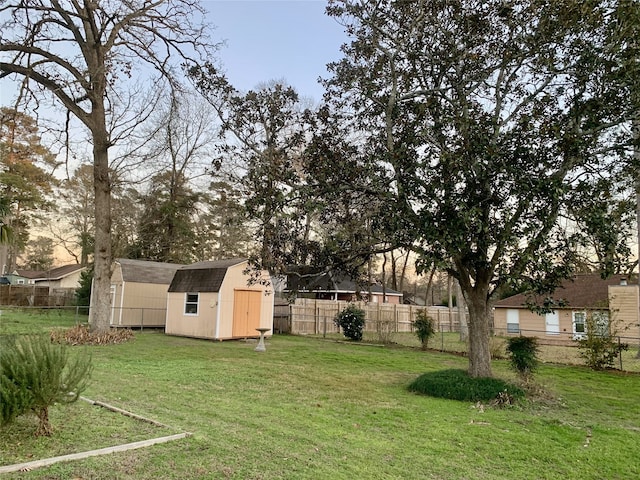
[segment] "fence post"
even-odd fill
[[[619,335],[618,338],[618,348],[619,360],[620,370],[623,371],[622,351],[621,346],[621,340]]]

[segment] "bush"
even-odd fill
[[[83,355],[77,355],[70,361],[67,346],[53,344],[46,335],[27,335],[3,343],[0,353],[0,406],[2,404],[0,421],[3,425],[12,422],[17,416],[25,414],[31,411],[36,414],[39,420],[39,425],[36,435],[51,435],[52,430],[49,420],[48,408],[56,403],[70,403],[77,400],[86,387],[91,369],[90,357]]]
[[[501,397],[508,396],[516,399],[524,396],[524,391],[516,386],[499,379],[490,377],[478,378],[469,377],[465,370],[451,369],[422,374],[407,387],[410,391],[434,397],[463,401],[480,402],[493,401]]]
[[[537,357],[538,349],[537,339],[534,337],[528,337],[522,336],[509,338],[506,349],[509,354],[510,365],[524,380],[529,379],[538,366],[539,362]]]
[[[432,317],[428,316],[425,310],[418,310],[416,313],[416,317],[412,324],[413,329],[420,342],[423,350],[427,349],[429,339],[436,333],[435,325],[435,321]]]
[[[377,336],[380,343],[387,345],[392,343],[395,332],[395,322],[392,320],[379,320],[375,322]]]
[[[585,361],[586,365],[595,370],[602,370],[608,368],[614,368],[615,363],[622,351],[628,350],[628,344],[620,343],[611,331],[611,326],[607,319],[590,314],[587,316],[585,324],[585,336],[578,340],[580,355]]]
[[[349,339],[355,341],[361,341],[363,336],[363,330],[365,322],[365,312],[354,304],[350,304],[343,310],[336,315],[334,319],[334,322],[337,327],[342,329],[344,336]]]

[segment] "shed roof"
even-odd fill
[[[218,292],[224,280],[228,268],[247,262],[247,260],[242,258],[235,258],[223,260],[199,262],[191,265],[185,266],[176,271],[168,290],[170,292]]]
[[[518,294],[495,302],[494,306],[497,308],[520,308],[524,307],[528,299],[533,300],[535,304],[542,305],[545,298],[550,297],[554,300],[556,304],[560,301],[566,302],[568,308],[601,308],[608,305],[608,287],[611,285],[619,285],[622,279],[629,278],[625,275],[613,275],[606,279],[602,279],[600,274],[579,274],[570,279],[563,281],[561,285],[550,295],[536,296],[530,298],[524,293]]]
[[[176,271],[184,265],[178,264],[167,263],[142,260],[137,260],[120,258],[115,261],[120,264],[122,272],[123,281],[137,283],[164,284],[170,284]]]

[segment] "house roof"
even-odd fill
[[[33,280],[59,280],[68,276],[78,271],[86,269],[87,268],[77,264],[72,264],[63,266],[50,269],[51,270],[43,271],[16,270],[16,274],[21,277]]]
[[[382,294],[383,290],[382,285],[373,284],[370,286],[359,284],[351,279],[342,274],[335,274],[332,272],[328,272],[315,275],[305,271],[305,267],[298,270],[305,276],[300,276],[293,274],[288,276],[287,290],[291,291],[322,292],[352,293],[361,292],[368,292],[371,288],[371,293]],[[400,292],[387,288],[384,294],[394,296],[403,296]]]
[[[166,263],[141,260],[137,260],[120,258],[115,261],[121,266],[123,281],[137,283],[164,284],[170,284],[176,271],[184,265],[178,264]]]
[[[524,307],[528,299],[533,301],[535,305],[542,305],[545,298],[551,297],[557,305],[560,300],[566,303],[566,308],[602,308],[608,304],[608,287],[611,285],[619,285],[622,279],[626,279],[627,275],[613,275],[606,279],[602,279],[599,274],[579,274],[571,279],[565,280],[551,295],[546,295],[529,297],[524,293],[518,294],[495,302],[494,306],[497,308],[520,308]]]
[[[223,260],[199,262],[191,265],[185,266],[176,271],[169,287],[169,292],[218,292],[226,275],[228,268],[247,262],[247,260],[242,258],[235,258]]]

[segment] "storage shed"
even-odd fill
[[[119,327],[139,327],[160,328],[165,326],[167,295],[168,288],[176,271],[184,265],[141,260],[123,259],[116,259],[111,278],[111,298],[112,302],[111,325]]]
[[[257,328],[273,329],[273,295],[266,283],[271,282],[267,271],[260,272],[261,282],[250,284],[250,277],[246,272],[249,262],[245,259],[230,259],[226,260],[201,262],[180,268],[175,274],[168,291],[166,325],[165,334],[220,340],[226,339],[260,337]]]

